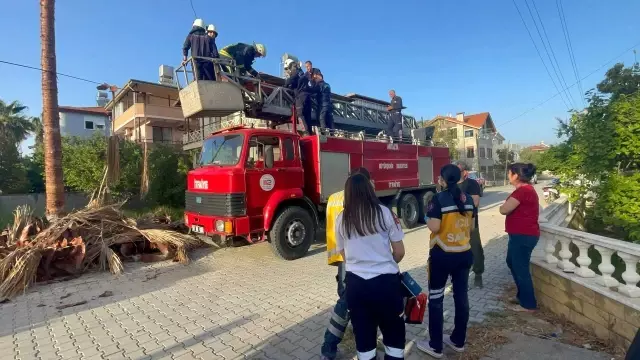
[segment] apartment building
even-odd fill
[[[90,137],[97,133],[107,136],[110,136],[111,127],[109,113],[110,112],[99,106],[91,107],[59,106],[59,112],[60,130],[61,136],[71,136],[85,138]]]
[[[458,150],[458,158],[467,161],[474,170],[486,173],[493,171],[493,167],[497,156],[495,152],[500,144],[504,143],[504,137],[498,133],[494,123],[489,112],[467,115],[463,111],[453,116],[438,116],[424,124],[427,126],[436,126],[437,130],[441,132],[446,132],[457,142],[456,146]]]
[[[106,109],[112,113],[112,129],[113,133],[125,139],[138,142],[172,144],[181,145],[186,124],[180,107],[175,106],[179,101],[178,90],[174,85],[163,84],[131,79],[116,93],[114,98],[106,104]]]

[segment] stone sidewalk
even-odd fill
[[[219,250],[201,249],[192,254],[192,263],[186,266],[167,262],[148,265],[130,264],[125,267],[126,274],[117,278],[107,273],[91,273],[70,281],[38,286],[8,303],[0,305],[0,352],[15,359],[260,359],[268,360],[318,359],[328,317],[336,299],[335,268],[327,265],[323,246],[315,245],[308,257],[290,262],[279,260],[273,256],[267,243],[250,246]],[[503,219],[497,212],[497,202],[507,195],[488,192],[480,220],[486,256],[485,288],[470,290],[471,321],[482,322],[488,312],[502,309],[498,297],[511,279],[505,264],[506,240],[502,235]],[[400,265],[426,288],[426,265],[429,231],[423,228],[407,231],[405,242],[407,255]],[[425,326],[408,325],[407,332],[408,359],[428,359],[413,348],[415,340],[425,336]],[[450,330],[453,320],[453,302],[449,294],[445,301],[445,327]],[[351,359],[354,354],[352,347],[346,344],[341,349],[341,359]]]

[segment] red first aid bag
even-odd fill
[[[421,293],[415,297],[407,299],[407,303],[405,307],[405,323],[412,324],[422,324],[427,304],[427,296],[423,293]]]

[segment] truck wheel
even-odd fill
[[[419,216],[419,206],[418,202],[416,198],[413,194],[407,193],[402,196],[399,203],[400,205],[400,218],[402,222],[403,227],[407,229],[413,228],[417,225]]]
[[[269,234],[272,249],[276,255],[285,260],[294,260],[303,257],[307,253],[315,234],[313,220],[307,211],[301,207],[293,206],[285,209],[278,215]]]
[[[426,211],[428,205],[435,194],[435,193],[431,191],[427,191],[422,193],[419,195],[419,200],[418,202],[420,206],[419,209],[419,219],[418,219],[420,223],[425,223]]]

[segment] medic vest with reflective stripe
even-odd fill
[[[327,248],[328,264],[333,265],[338,262],[342,262],[345,260],[336,249],[337,245],[336,238],[336,232],[335,223],[338,216],[343,209],[344,199],[344,192],[340,191],[331,195],[328,200],[326,212],[326,236]]]
[[[470,233],[473,220],[473,212],[474,208],[472,196],[463,193],[463,201],[465,205],[464,215],[460,213],[450,193],[444,191],[436,195],[441,208],[441,224],[438,233],[431,233],[430,238],[430,247],[437,245],[443,250],[447,252],[461,252],[470,250]]]

